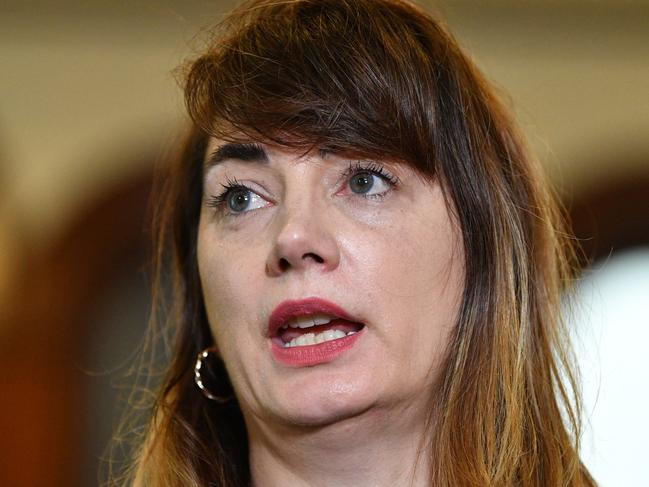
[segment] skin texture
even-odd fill
[[[464,279],[462,241],[438,183],[423,180],[409,166],[388,161],[359,161],[317,152],[305,155],[265,145],[266,163],[228,158],[206,170],[198,239],[198,264],[208,318],[218,351],[222,355],[240,403],[248,429],[253,483],[258,486],[287,485],[425,485],[426,462],[422,460],[414,472],[430,399],[458,311]],[[319,297],[336,303],[367,326],[353,348],[331,362],[310,367],[295,368],[276,362],[270,351],[270,339],[266,336],[269,316],[282,300]],[[234,216],[226,202],[216,209],[212,200],[231,179],[252,189],[249,211]],[[394,187],[375,174],[359,195],[350,183],[356,173],[344,174],[352,164],[379,166],[400,180]],[[212,139],[207,154],[224,144]]]

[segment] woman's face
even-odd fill
[[[225,362],[245,416],[291,424],[326,424],[373,409],[393,410],[427,402],[458,312],[464,279],[462,240],[438,184],[424,181],[408,166],[388,161],[355,160],[319,151],[306,155],[266,145],[226,143],[212,139],[207,153],[198,240],[198,264],[208,319],[218,349]],[[293,328],[299,323],[312,328]]]

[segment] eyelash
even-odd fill
[[[207,206],[212,207],[216,209],[221,209],[227,203],[227,199],[231,192],[236,191],[234,190],[244,189],[252,192],[253,190],[244,184],[239,182],[236,178],[231,179],[228,177],[225,184],[220,184],[224,189],[221,193],[217,195],[213,195],[209,197],[207,202]]]
[[[349,180],[354,175],[364,172],[368,172],[381,178],[389,185],[391,189],[397,186],[400,182],[399,178],[387,172],[383,166],[373,161],[366,163],[356,161],[351,163],[341,176],[341,179]],[[233,191],[240,190],[246,190],[252,192],[256,192],[244,184],[239,182],[236,178],[228,178],[225,184],[222,183],[223,191],[217,195],[210,196],[206,204],[211,207],[223,212],[229,196]],[[386,195],[388,191],[383,193],[373,195],[357,194],[367,199],[381,199]],[[233,212],[228,214],[236,217],[244,215],[250,212]]]

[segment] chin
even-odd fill
[[[359,406],[351,406],[334,410],[324,410],[320,409],[293,411],[287,411],[283,419],[286,424],[295,427],[321,428],[334,425],[340,425],[347,421],[358,417],[364,414],[371,409],[371,405]]]
[[[292,386],[282,397],[278,397],[278,414],[285,423],[298,426],[322,427],[357,417],[367,412],[375,403],[357,381],[347,381],[339,379],[327,382],[322,380],[321,384],[328,384],[323,388],[314,388],[312,383],[309,387],[302,387],[298,390]]]

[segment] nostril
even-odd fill
[[[293,261],[284,257],[281,257],[278,262],[278,267],[281,272],[285,272],[292,267],[300,267],[301,263],[297,261]],[[306,253],[302,255],[302,260],[312,259],[316,263],[320,264],[324,263],[324,259],[320,256],[314,253]]]
[[[290,267],[290,263],[284,258],[281,258],[279,262],[279,267],[281,271],[285,271]]]
[[[316,262],[321,264],[322,263],[324,262],[323,258],[316,254],[312,253],[308,253],[303,256],[303,259],[309,257],[313,258]]]

